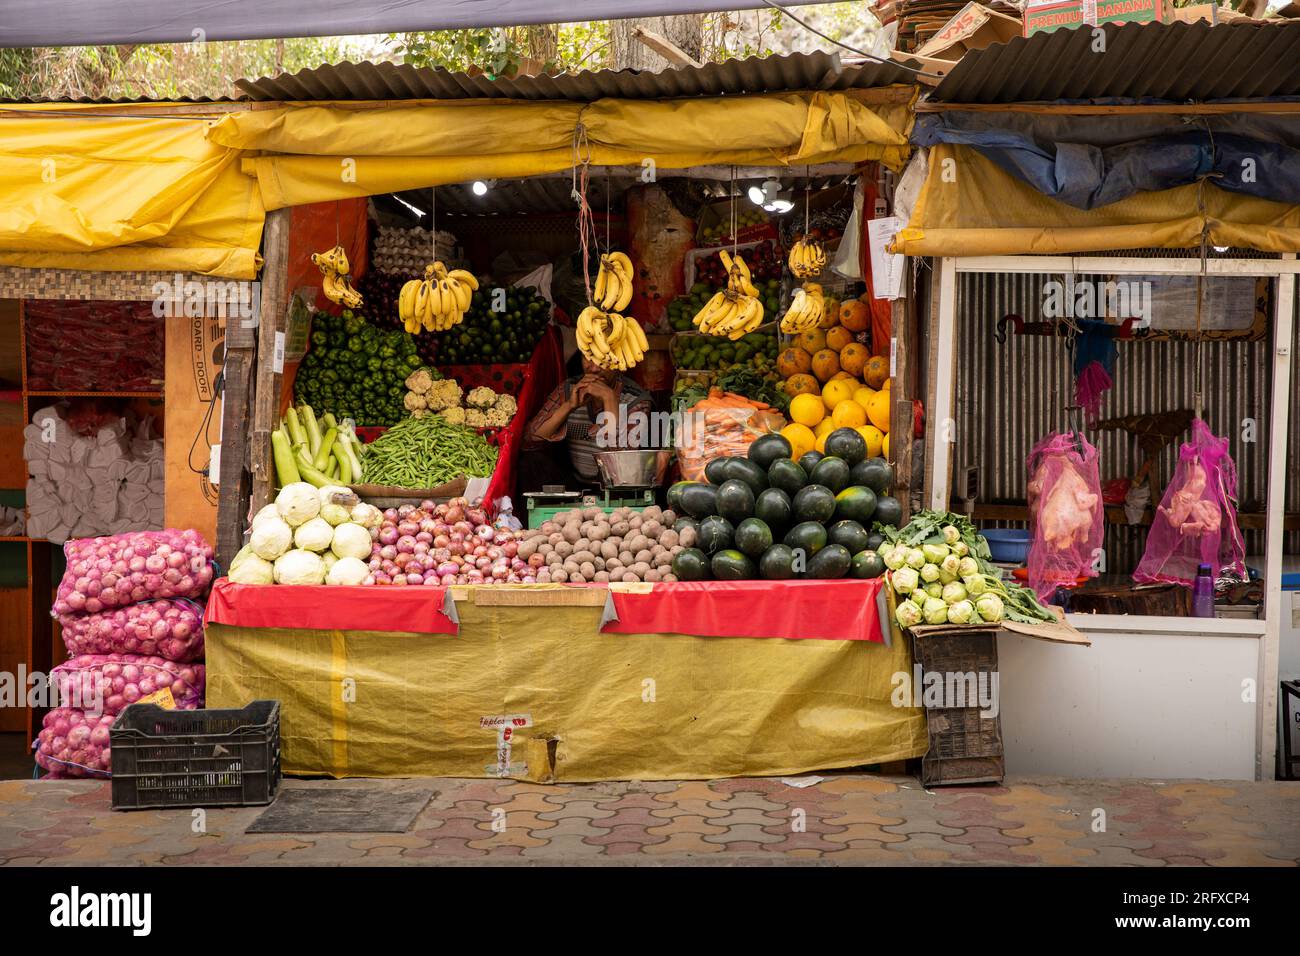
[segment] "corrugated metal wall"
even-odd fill
[[[1013,313],[1031,322],[1040,320],[1044,282],[1059,277],[1042,274],[965,274],[957,276],[958,358],[955,401],[957,436],[954,473],[958,488],[965,466],[979,467],[980,503],[1025,503],[1029,449],[1043,436],[1066,425],[1063,407],[1073,402],[1073,376],[1063,338],[1008,334],[1005,344],[994,337],[998,319]],[[1244,513],[1265,511],[1270,424],[1271,352],[1269,341],[1228,340],[1203,342],[1205,415],[1214,432],[1229,436],[1231,453],[1238,466],[1240,506]],[[1119,342],[1113,387],[1104,400],[1101,418],[1193,408],[1195,344],[1183,341]],[[1088,438],[1099,447],[1102,480],[1134,474],[1143,457],[1135,439],[1124,431],[1089,431]],[[1145,528],[1107,525],[1106,550],[1111,572],[1130,573],[1140,559],[1146,540]],[[1293,382],[1289,427],[1288,512],[1300,510],[1300,388]],[[1164,449],[1157,469],[1157,486],[1162,489],[1173,470],[1179,441]],[[1263,531],[1246,531],[1247,553],[1263,553]],[[1300,532],[1287,534],[1286,551],[1300,553]],[[1247,418],[1255,423],[1254,441],[1244,441]],[[1300,331],[1292,352],[1300,347]]]

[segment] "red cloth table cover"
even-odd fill
[[[243,585],[221,578],[214,585],[208,600],[204,622],[243,627],[319,630],[345,630],[437,634],[457,634],[459,627],[446,587],[424,586],[392,587],[328,586]]]
[[[615,618],[604,623],[603,632],[635,634],[674,633],[706,636],[885,641],[877,600],[884,578],[863,579],[658,583],[648,592],[610,590]]]

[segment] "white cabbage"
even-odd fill
[[[333,526],[338,525],[349,520],[351,509],[360,503],[359,497],[347,487],[341,486],[327,486],[319,489],[319,497],[321,504],[320,516]]]
[[[343,558],[369,559],[372,549],[372,542],[369,531],[360,525],[353,523],[346,523],[338,526],[334,529],[331,549],[336,556]]]
[[[270,503],[261,508],[251,521],[250,528],[255,527],[262,521],[271,517],[279,517],[279,513],[275,503]]]
[[[320,499],[316,487],[306,482],[293,482],[282,488],[276,499],[275,505],[280,516],[292,527],[296,527],[316,517],[320,510]]]
[[[274,561],[290,549],[293,543],[293,532],[289,524],[279,518],[266,518],[254,527],[249,543],[254,554],[263,560]]]
[[[327,574],[326,581],[327,585],[349,585],[354,586],[361,585],[369,573],[367,565],[359,559],[351,557],[345,557],[337,560]]]
[[[379,528],[383,522],[383,512],[375,506],[364,501],[354,506],[350,514],[351,521],[367,529]]]
[[[276,583],[284,585],[318,585],[323,582],[325,574],[325,565],[320,556],[310,551],[296,549],[288,552],[277,559],[274,563],[274,577]]]
[[[311,551],[320,552],[329,548],[332,540],[334,531],[332,526],[322,518],[316,517],[298,526],[294,532],[293,540],[296,547]]]
[[[274,583],[274,567],[272,563],[250,552],[243,559],[232,565],[228,578],[231,582],[239,584],[247,584],[266,585]]]

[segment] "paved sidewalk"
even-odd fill
[[[110,812],[108,783],[86,781],[0,781],[0,864],[333,865],[362,864],[699,864],[703,865],[844,864],[925,865],[956,863],[998,864],[1279,866],[1300,864],[1300,785],[1283,783],[1099,781],[1013,778],[1004,785],[923,790],[914,778],[831,773],[816,785],[801,789],[774,778],[543,786],[500,781],[448,779],[318,781],[286,780],[284,787],[427,788],[436,794],[409,832],[401,834],[244,834],[261,809],[207,810],[204,832],[195,832],[192,811]]]

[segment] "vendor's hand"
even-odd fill
[[[616,403],[617,397],[613,388],[598,376],[589,376],[580,382],[578,388],[582,390],[584,398],[589,396],[599,399],[607,409],[611,403]]]

